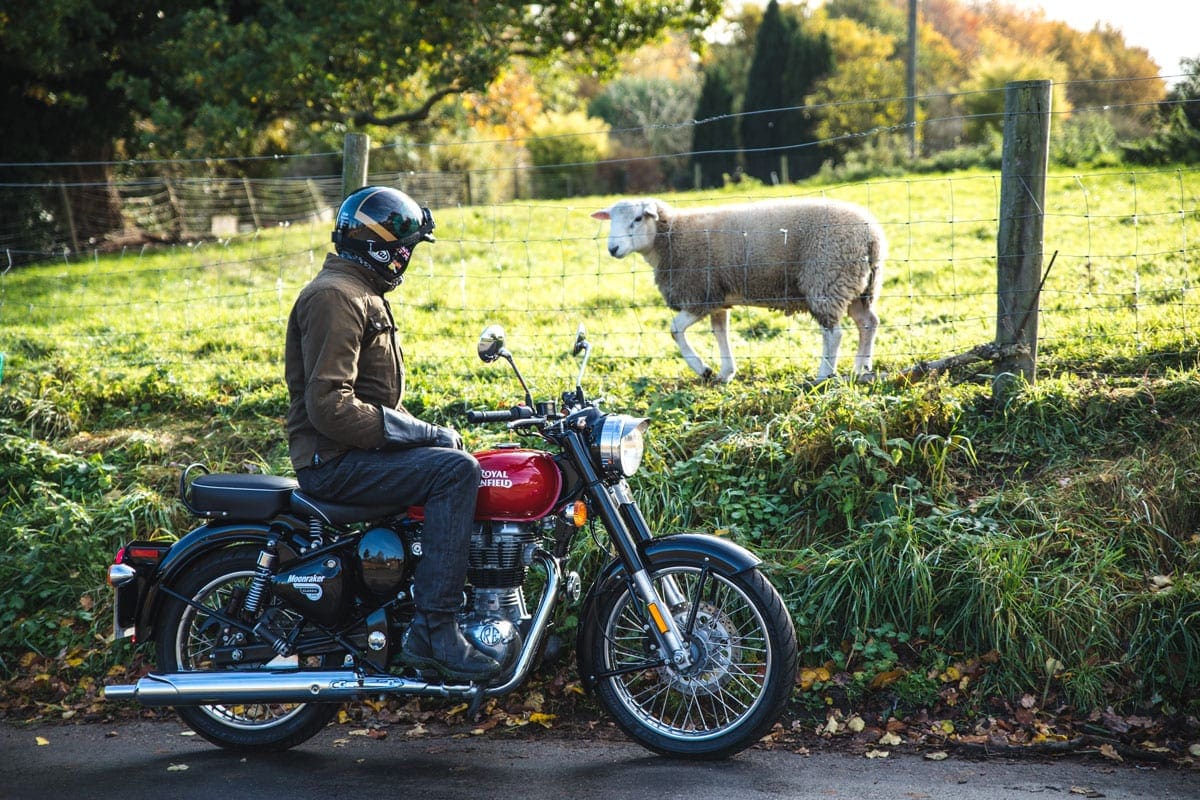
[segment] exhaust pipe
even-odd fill
[[[391,675],[362,675],[352,670],[301,671],[297,670],[260,670],[160,673],[150,673],[133,684],[112,685],[104,688],[104,699],[113,701],[131,700],[148,707],[273,703],[342,702],[379,694],[472,698],[477,704],[482,698],[506,694],[522,682],[530,669],[553,610],[562,574],[556,558],[540,549],[537,555],[546,571],[547,583],[518,661],[505,683],[491,687],[468,684],[434,683]]]
[[[133,684],[106,686],[104,690],[105,700],[132,700],[147,707],[273,703],[342,702],[376,694],[422,695],[447,697],[468,695],[479,690],[469,685],[436,684],[390,675],[361,675],[351,670],[309,671],[245,671],[150,673]]]

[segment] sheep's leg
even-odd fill
[[[671,334],[678,346],[682,356],[690,367],[703,379],[710,381],[713,377],[713,372],[694,351],[687,340],[685,330],[707,315],[699,315],[687,310],[679,312],[672,321],[670,328]]]
[[[857,375],[871,372],[873,368],[873,348],[875,336],[879,323],[879,318],[869,305],[865,303],[859,298],[852,302],[847,311],[858,327],[859,335],[859,344],[855,359],[854,368]]]
[[[823,380],[834,376],[836,372],[836,366],[842,331],[839,323],[836,322],[830,326],[822,326],[823,351],[817,376],[818,380]]]
[[[728,383],[733,377],[736,372],[736,367],[728,339],[728,327],[729,309],[720,309],[710,314],[711,327],[719,348],[721,368],[715,379],[720,383]]]

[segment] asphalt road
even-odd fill
[[[893,753],[881,759],[828,751],[809,755],[753,749],[722,763],[693,763],[660,758],[630,743],[565,739],[553,735],[516,738],[498,732],[463,739],[410,736],[395,727],[384,740],[353,733],[349,726],[332,726],[307,743],[281,755],[240,756],[217,749],[174,722],[127,722],[105,725],[23,727],[0,723],[0,797],[6,800],[163,798],[170,800],[229,800],[233,798],[321,798],[405,797],[420,800],[601,798],[605,800],[714,800],[854,798],[858,800],[991,800],[1100,797],[1111,799],[1200,800],[1200,773],[1171,767],[1153,769],[1085,760],[928,760],[919,755]]]

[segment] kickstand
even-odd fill
[[[470,698],[468,708],[466,712],[466,718],[473,722],[477,720],[479,716],[485,696],[481,686],[473,685],[469,692]]]

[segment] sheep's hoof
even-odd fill
[[[810,388],[816,388],[826,386],[833,386],[841,383],[842,379],[839,374],[835,373],[825,376],[819,375],[808,383]]]
[[[703,372],[699,374],[701,381],[706,384],[712,384],[716,382],[716,375],[711,368],[706,368]]]

